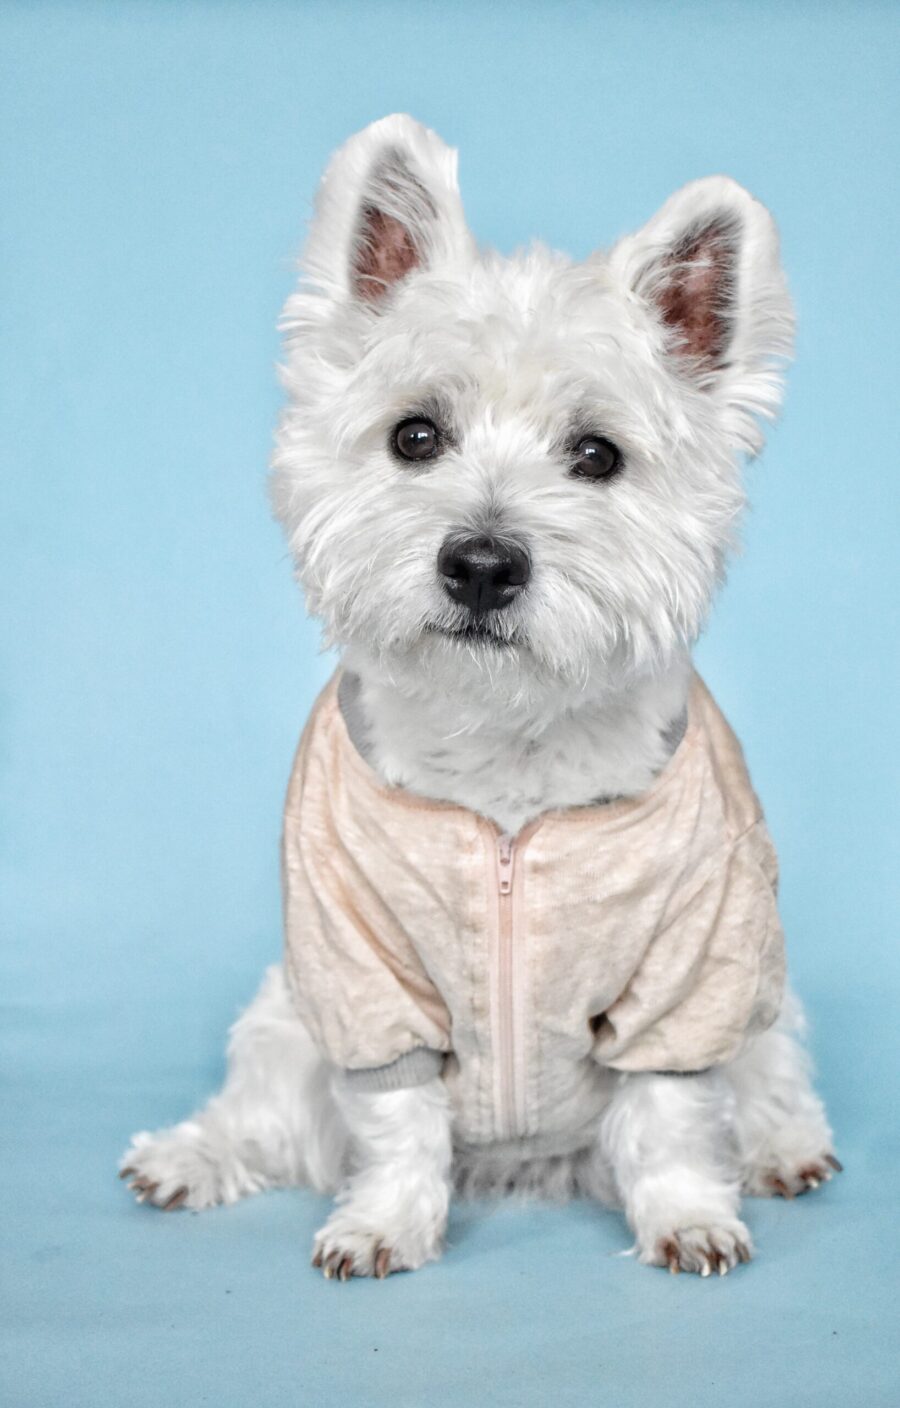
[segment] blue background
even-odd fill
[[[897,494],[898,8],[868,4],[370,4],[7,4],[0,9],[2,578],[0,810],[4,1120],[3,1401],[12,1405],[368,1405],[580,1405],[897,1405],[898,1130]],[[700,653],[703,670],[742,735],[782,858],[784,912],[796,982],[811,1009],[816,1054],[847,1174],[799,1203],[749,1203],[760,1259],[722,1283],[670,1277],[615,1257],[629,1242],[621,1221],[590,1208],[458,1208],[444,1264],[384,1283],[324,1284],[307,1263],[325,1202],[298,1190],[203,1215],[163,1217],[133,1203],[114,1176],[128,1134],[184,1116],[220,1079],[225,1028],[279,948],[278,821],[290,755],[312,697],[328,672],[267,509],[263,480],[277,408],[275,327],[320,171],[333,147],[366,122],[395,109],[411,111],[460,148],[463,195],[477,237],[508,250],[536,236],[582,255],[642,221],[684,180],[726,170],[776,211],[801,324],[786,413],[752,479],[746,545]]]

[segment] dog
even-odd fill
[[[284,310],[286,404],[273,461],[272,492],[310,609],[342,661],[303,735],[284,811],[285,956],[231,1032],[226,1085],[198,1115],[163,1132],[136,1134],[120,1166],[141,1202],[198,1210],[274,1186],[305,1184],[338,1196],[313,1245],[313,1264],[337,1280],[418,1268],[441,1254],[452,1191],[590,1197],[623,1210],[643,1264],[723,1275],[754,1253],[741,1195],[794,1197],[840,1170],[823,1105],[812,1087],[801,1007],[785,986],[775,856],[735,738],[691,666],[691,653],[723,575],[744,501],[742,462],[762,449],[762,424],[777,412],[794,323],[771,215],[735,181],[717,176],[681,188],[641,230],[579,264],[539,246],[507,258],[477,249],[459,202],[456,153],[410,117],[392,115],[365,128],[334,155],[320,187],[300,284]]]

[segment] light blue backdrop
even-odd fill
[[[162,3],[5,4],[0,12],[2,577],[0,837],[5,1124],[4,1401],[12,1407],[308,1404],[501,1405],[896,1405],[898,1132],[897,490],[898,8],[888,4]],[[612,1256],[629,1243],[620,1221],[590,1208],[458,1211],[444,1265],[382,1284],[324,1285],[306,1263],[322,1201],[297,1191],[200,1217],[162,1217],[133,1204],[113,1175],[128,1133],[184,1115],[220,1077],[224,1029],[279,946],[278,817],[290,754],[313,694],[327,673],[266,505],[263,477],[277,408],[275,327],[319,173],[332,148],[375,116],[411,110],[461,149],[463,195],[476,235],[507,250],[535,236],[581,255],[646,218],[675,186],[698,175],[727,170],[776,211],[801,325],[786,414],[753,476],[746,545],[701,653],[702,666],[743,737],[780,851],[793,971],[815,1022],[815,1050],[848,1173],[815,1199],[749,1206],[761,1257],[723,1284],[663,1276]]]

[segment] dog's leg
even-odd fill
[[[832,1133],[822,1103],[811,1085],[811,1062],[802,1042],[804,1019],[799,1003],[789,994],[778,1024],[753,1040],[746,1049],[725,1071],[734,1093],[733,1127],[744,1190],[754,1195],[791,1197],[820,1185],[842,1168],[833,1153]]]
[[[726,1132],[729,1097],[727,1084],[719,1071],[691,1075],[645,1074],[625,1076],[602,1119],[601,1146],[609,1161],[642,1262],[707,1275],[714,1271],[724,1274],[740,1260],[749,1260],[753,1246],[748,1229],[739,1219],[740,1186],[729,1165]]]
[[[355,1172],[340,1193],[333,1212],[314,1240],[313,1264],[322,1268],[325,1276],[346,1279],[353,1275],[382,1277],[393,1271],[415,1269],[440,1255],[450,1196],[451,1126],[448,1096],[442,1079],[436,1078],[414,1088],[378,1093],[356,1091],[342,1082],[335,1085],[336,1095],[350,1135]]]
[[[256,997],[231,1030],[227,1077],[222,1091],[196,1116],[161,1132],[136,1134],[121,1162],[121,1177],[128,1177],[139,1199],[167,1209],[184,1206],[195,1210],[227,1202],[271,1186],[307,1182],[322,1190],[338,1185],[346,1135],[330,1092],[330,1074],[315,1051],[308,1033],[293,1010],[280,966],[269,969]]]

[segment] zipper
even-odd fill
[[[522,981],[521,960],[516,943],[517,893],[516,875],[517,841],[509,833],[493,833],[497,902],[496,942],[492,977],[495,1055],[495,1091],[499,1116],[498,1136],[502,1138],[513,1138],[525,1134],[522,1026]]]
[[[511,895],[513,874],[514,838],[508,834],[504,833],[497,838],[497,861],[498,891],[501,898]]]

